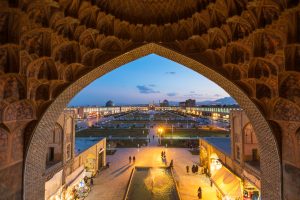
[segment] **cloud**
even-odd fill
[[[149,84],[149,87],[156,87],[156,85],[154,84]]]
[[[188,98],[195,99],[199,101],[210,100],[216,100],[224,96],[220,94],[201,93],[193,93],[193,91],[190,91],[190,93],[182,95],[182,98]]]
[[[167,93],[167,96],[172,97],[177,96],[177,93],[173,92],[169,93]]]
[[[166,74],[175,75],[177,73],[173,71],[169,71],[171,72],[166,72]]]
[[[151,88],[144,85],[139,85],[135,86],[137,87],[140,93],[144,94],[159,93],[161,92],[157,91],[156,91]]]
[[[191,94],[192,92],[192,94],[196,92],[194,91],[190,91]]]
[[[197,98],[205,96],[205,94],[189,93],[191,94],[187,94],[183,95],[183,97],[192,98]]]

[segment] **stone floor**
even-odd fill
[[[165,166],[161,158],[161,151],[166,151],[167,165],[172,158],[174,162],[174,169],[175,179],[178,185],[180,195],[182,200],[194,200],[198,199],[197,194],[198,187],[202,186],[202,200],[217,200],[216,196],[215,189],[210,187],[210,180],[203,175],[193,174],[186,174],[186,165],[190,166],[199,162],[199,156],[192,155],[187,149],[181,148],[171,148],[157,147],[158,139],[156,136],[155,140],[151,142],[149,147],[143,147],[139,149],[135,148],[125,148],[117,149],[117,152],[111,156],[107,156],[107,161],[110,162],[110,168],[103,170],[94,180],[94,185],[90,193],[86,199],[89,200],[122,200],[124,197],[131,172],[134,166],[149,166],[154,167]],[[136,163],[129,163],[129,156],[136,157]],[[152,141],[154,132],[152,129],[149,134]]]

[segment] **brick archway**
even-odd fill
[[[46,138],[49,134],[59,115],[74,96],[81,90],[91,82],[114,69],[134,60],[153,53],[179,63],[203,75],[216,83],[228,92],[232,96],[233,96],[244,110],[252,123],[258,139],[261,155],[261,175],[262,199],[268,199],[277,200],[282,199],[282,177],[281,173],[280,152],[274,135],[266,119],[251,99],[234,83],[217,72],[195,60],[169,49],[154,43],[149,43],[118,56],[91,71],[77,80],[64,90],[53,102],[47,109],[41,118],[33,133],[29,143],[25,159],[23,183],[24,189],[24,199],[44,199],[44,191],[45,179],[43,175],[45,170],[46,144]]]

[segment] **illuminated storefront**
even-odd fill
[[[86,175],[86,171],[84,168],[84,166],[81,166],[73,172],[73,173],[66,177],[66,181],[65,188],[66,188],[65,195],[63,200],[69,200],[78,199],[86,197],[88,193],[90,190],[89,186],[86,183],[85,179]]]
[[[249,170],[249,166],[247,165],[242,166],[232,158],[231,147],[231,138],[204,138],[200,140],[200,162],[205,171],[208,170],[208,174],[212,183],[213,187],[216,189],[219,200],[260,200],[260,181],[259,176],[257,176],[258,171],[254,173],[254,169]]]

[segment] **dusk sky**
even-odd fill
[[[195,99],[197,102],[207,100],[214,100],[230,96],[223,89],[208,79],[194,71],[180,64],[154,54],[151,54],[147,56],[134,61],[122,66],[99,78],[90,84],[74,97],[69,104],[70,106],[89,105],[104,105],[108,100],[112,100],[116,105],[135,104],[146,104],[154,102],[162,101],[166,99],[170,101],[183,101],[190,98]]]

